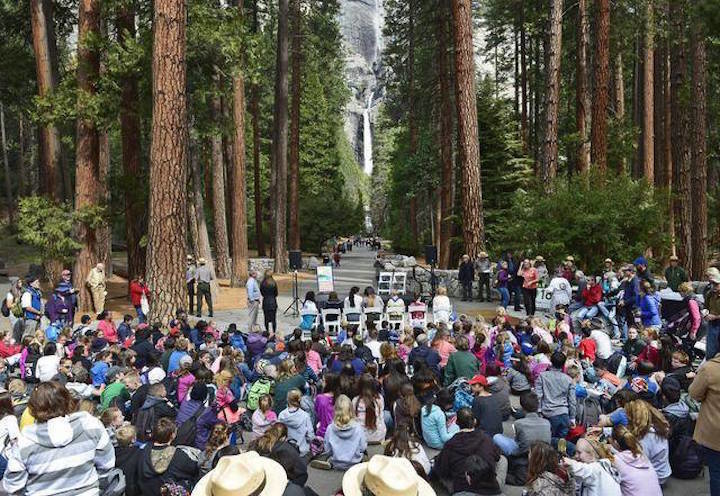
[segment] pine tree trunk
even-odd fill
[[[549,43],[547,57],[547,78],[545,96],[545,123],[542,157],[542,180],[546,190],[550,190],[552,181],[557,176],[558,158],[558,120],[560,89],[560,70],[562,50],[562,20],[563,0],[550,0],[550,20]]]
[[[664,151],[666,137],[664,133],[665,128],[664,119],[665,80],[666,76],[665,71],[665,57],[664,40],[658,39],[657,49],[655,50],[653,62],[653,98],[654,150],[654,183],[657,188],[664,188],[667,180],[665,176]]]
[[[0,103],[0,130],[2,142],[3,163],[4,171],[4,178],[7,208],[9,223],[11,226],[14,224],[15,208],[12,192],[11,178],[8,154],[8,149],[6,136],[4,107],[2,103]]]
[[[274,216],[274,244],[275,272],[282,273],[287,272],[287,245],[286,241],[287,217],[287,173],[288,165],[287,161],[288,141],[288,61],[289,57],[288,42],[288,0],[279,0],[278,26],[277,37],[277,63],[275,87],[274,142],[275,153],[274,158],[276,174]]]
[[[231,282],[231,287],[239,287],[245,284],[248,276],[247,210],[246,203],[246,163],[245,124],[245,103],[244,80],[242,73],[239,69],[233,78],[233,103],[234,137],[233,143],[234,155],[234,165],[231,180],[233,218],[231,224],[233,244],[233,252]]]
[[[256,84],[252,89],[251,102],[252,127],[253,141],[253,162],[255,227],[255,233],[258,256],[262,257],[266,256],[265,240],[263,233],[263,201],[261,185],[260,162],[260,143],[259,110],[260,88]]]
[[[527,154],[528,148],[528,88],[527,73],[526,42],[525,15],[525,2],[521,2],[521,14],[520,37],[520,67],[521,89],[521,114],[520,118],[521,124],[521,136],[523,144],[523,152]]]
[[[301,84],[302,75],[301,71],[302,51],[302,16],[300,0],[292,0],[290,5],[292,21],[292,81],[291,86],[292,100],[290,114],[289,172],[289,212],[290,216],[289,223],[289,247],[293,250],[301,250],[299,216],[299,178],[300,118]]]
[[[706,94],[707,84],[707,68],[706,45],[703,32],[700,27],[700,20],[694,18],[692,34],[693,69],[692,82],[693,86],[692,95],[692,115],[692,184],[691,189],[693,226],[691,231],[692,251],[691,278],[695,280],[701,280],[706,270],[707,234],[708,223],[707,200],[707,132],[706,128],[707,112]]]
[[[198,227],[195,210],[194,195],[194,191],[187,202],[186,222],[189,229],[189,247],[186,247],[187,252],[193,256],[196,261],[199,256],[198,248],[199,244],[199,236]],[[192,189],[194,185],[190,184],[188,188]],[[188,311],[192,313],[193,309],[189,307]]]
[[[228,219],[234,219],[232,208],[232,198],[231,183],[234,172],[233,133],[229,133],[223,132],[221,136],[224,166],[225,199],[226,221],[226,226],[228,225]],[[229,108],[228,99],[220,97],[222,119],[224,123],[228,123],[232,122]],[[232,235],[232,230],[226,227],[228,242],[229,256],[231,260],[234,256],[233,251],[234,247]],[[227,275],[229,276],[231,270],[231,266]]]
[[[671,69],[671,106],[673,185],[674,200],[673,205],[676,227],[675,232],[678,245],[678,255],[684,263],[691,264],[692,260],[691,225],[692,219],[692,206],[690,200],[690,168],[691,154],[689,144],[689,110],[684,94],[687,90],[686,48],[684,43],[686,2],[672,1],[670,5],[670,11]]]
[[[45,97],[54,92],[57,85],[57,50],[54,29],[52,0],[31,0],[31,19],[33,43],[35,56],[38,92],[40,97]],[[61,168],[61,143],[59,130],[53,124],[41,124],[39,138],[41,171],[39,175],[40,187],[41,192],[57,201],[61,201],[63,197],[63,180]]]
[[[75,208],[79,210],[100,206],[101,201],[101,184],[99,156],[99,136],[97,126],[91,117],[79,115],[77,121],[76,158],[76,177]],[[100,36],[100,5],[98,0],[81,0],[78,4],[78,26],[77,81],[79,94],[78,98],[91,97],[96,93],[96,84],[99,77],[100,63],[99,55],[92,45],[93,39]],[[73,273],[74,277],[74,286],[80,290],[78,301],[79,311],[86,312],[92,308],[92,297],[85,282],[92,267],[99,262],[105,262],[98,258],[100,240],[97,228],[87,223],[79,222],[76,227],[76,238],[81,244],[81,249],[75,260]]]
[[[619,50],[614,60],[614,93],[615,120],[619,123],[622,123],[625,118],[625,94],[623,68],[622,52]],[[624,156],[618,164],[618,172],[622,174],[627,171],[627,160]]]
[[[213,193],[212,197],[213,207],[213,216],[216,262],[216,272],[218,277],[224,279],[229,278],[231,269],[230,265],[225,192],[225,171],[222,136],[216,132],[211,138],[212,173]],[[222,111],[220,98],[216,96],[211,103],[212,114],[216,123],[220,124],[222,116]]]
[[[484,231],[480,161],[476,97],[476,90],[472,27],[471,0],[452,0],[454,24],[456,106],[458,122],[458,138],[462,176],[462,218],[465,253],[474,259],[484,246]]]
[[[417,104],[415,90],[415,0],[409,0],[408,37],[408,56],[407,63],[408,85],[408,106],[409,152],[410,157],[414,157],[417,152],[418,140],[418,127],[416,111]],[[417,252],[419,233],[417,217],[418,216],[417,199],[415,192],[411,192],[409,207],[410,225],[412,242],[411,244],[413,254]]]
[[[453,112],[451,98],[451,87],[449,75],[450,66],[449,61],[449,53],[451,49],[448,30],[448,22],[449,12],[447,8],[437,8],[437,24],[438,42],[437,65],[440,96],[439,129],[440,133],[439,140],[441,165],[440,204],[440,222],[439,267],[445,269],[450,268],[450,245],[452,234],[452,221],[453,199],[452,193],[453,171],[453,129],[452,120]]]
[[[590,162],[590,143],[588,139],[589,123],[587,118],[590,110],[590,102],[588,90],[587,58],[587,54],[589,43],[589,30],[587,10],[587,0],[579,0],[578,5],[577,51],[576,86],[576,123],[579,137],[578,162],[578,173],[584,173],[589,170]]]
[[[127,248],[127,260],[128,276],[130,280],[145,274],[146,256],[146,248],[140,246],[140,242],[146,230],[146,221],[147,213],[143,196],[141,158],[141,139],[137,76],[129,71],[123,75],[121,80],[120,125],[123,173],[125,177],[124,199],[125,211],[125,233]],[[135,22],[135,11],[130,3],[124,3],[117,16],[116,25],[118,32],[118,41],[122,47],[126,47],[135,40],[136,33]]]
[[[150,152],[150,203],[147,258],[147,279],[151,294],[151,306],[150,319],[167,323],[174,315],[178,308],[183,308],[187,300],[185,278],[186,254],[187,150],[186,39],[186,3],[180,0],[155,0],[153,26],[153,79],[152,138]]]
[[[609,80],[609,60],[610,0],[598,0],[596,4],[597,8],[596,20],[594,61],[595,65],[594,78],[595,84],[592,109],[591,136],[591,155],[592,163],[600,170],[604,172],[607,168],[607,115]]]
[[[216,277],[215,264],[213,259],[208,230],[204,205],[203,188],[203,173],[201,164],[199,158],[200,151],[197,143],[191,140],[189,149],[190,157],[190,166],[192,178],[192,202],[194,206],[194,221],[197,227],[197,253],[200,258],[206,259],[206,265],[213,276],[210,285],[212,298],[216,300],[219,293],[219,287]],[[191,314],[193,309],[189,309]]]
[[[643,176],[649,184],[654,184],[654,110],[653,106],[654,102],[654,84],[653,80],[654,60],[654,43],[653,36],[654,32],[653,21],[653,7],[652,2],[647,2],[646,11],[645,29],[643,47],[643,125],[642,129],[643,149],[642,163],[643,169]]]
[[[100,202],[109,209],[110,199],[109,182],[108,180],[111,162],[109,134],[107,130],[102,130],[99,134],[99,168]],[[104,263],[106,276],[112,276],[114,272],[112,253],[112,230],[109,222],[97,228],[98,250],[97,254],[98,260]]]

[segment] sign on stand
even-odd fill
[[[316,269],[316,276],[318,291],[320,293],[328,293],[334,291],[334,280],[332,266],[319,265]]]

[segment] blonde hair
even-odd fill
[[[132,425],[124,425],[116,430],[116,435],[117,441],[119,446],[124,447],[129,447],[136,439],[136,428]]]
[[[507,312],[507,311],[504,307],[500,306],[497,306],[495,310],[495,316],[498,317],[502,316],[502,317],[506,316]]]
[[[669,423],[661,412],[643,400],[633,400],[624,406],[628,419],[628,428],[637,439],[641,439],[653,428],[656,434],[667,439],[669,432]]]
[[[216,374],[214,380],[217,386],[228,386],[232,381],[233,376],[228,370],[222,370]]]
[[[348,396],[342,394],[335,399],[334,410],[334,417],[333,421],[336,426],[340,428],[347,426],[352,422],[354,418],[351,400],[350,400]]]
[[[688,295],[694,293],[693,285],[689,282],[682,282],[678,287],[678,292],[684,295]]]
[[[293,377],[296,373],[296,369],[294,361],[291,359],[286,359],[280,363],[278,370],[277,376],[277,380],[280,381]]]
[[[440,286],[437,290],[437,295],[447,295],[447,288],[443,286]]]
[[[578,440],[578,448],[581,441],[585,441],[591,448],[591,453],[595,459],[608,459],[611,463],[614,461],[614,457],[611,451],[607,445],[590,438],[584,437]]]
[[[287,394],[287,403],[288,407],[294,407],[299,408],[302,395],[300,390],[294,388],[290,390]]]

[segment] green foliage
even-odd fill
[[[80,243],[76,242],[72,235],[73,227],[78,219],[68,204],[56,204],[44,197],[33,196],[22,198],[19,202],[18,229],[18,237],[23,242],[39,249],[45,260],[56,260],[69,261],[75,252],[81,248]]]
[[[517,191],[513,197],[511,206],[498,230],[497,248],[521,251],[529,255],[541,254],[552,263],[558,262],[568,254],[574,255],[582,267],[591,271],[600,267],[605,256],[620,260],[629,260],[644,252],[649,246],[663,250],[669,246],[669,238],[662,232],[666,214],[667,197],[656,191],[643,180],[634,180],[625,175],[606,177],[594,174],[589,176],[573,176],[569,181],[565,178],[556,180],[553,184],[553,191],[549,194],[544,193],[541,185],[535,184],[530,189]]]

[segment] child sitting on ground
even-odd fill
[[[265,433],[273,423],[277,421],[277,416],[272,409],[272,396],[269,394],[263,394],[258,401],[258,408],[254,411],[251,419],[252,423],[252,432],[255,437],[259,437],[265,434]]]
[[[291,389],[287,395],[287,408],[281,411],[278,417],[278,421],[282,423],[287,427],[288,434],[288,439],[292,441],[298,449],[300,456],[305,456],[310,450],[310,443],[314,436],[314,431],[311,419],[307,412],[300,408],[300,404],[302,393],[297,389]]]
[[[367,445],[365,429],[354,419],[351,401],[346,395],[339,395],[335,401],[333,422],[328,428],[325,435],[325,456],[321,459],[314,460],[311,464],[314,468],[325,469],[335,468],[336,469],[345,470],[362,461]]]

